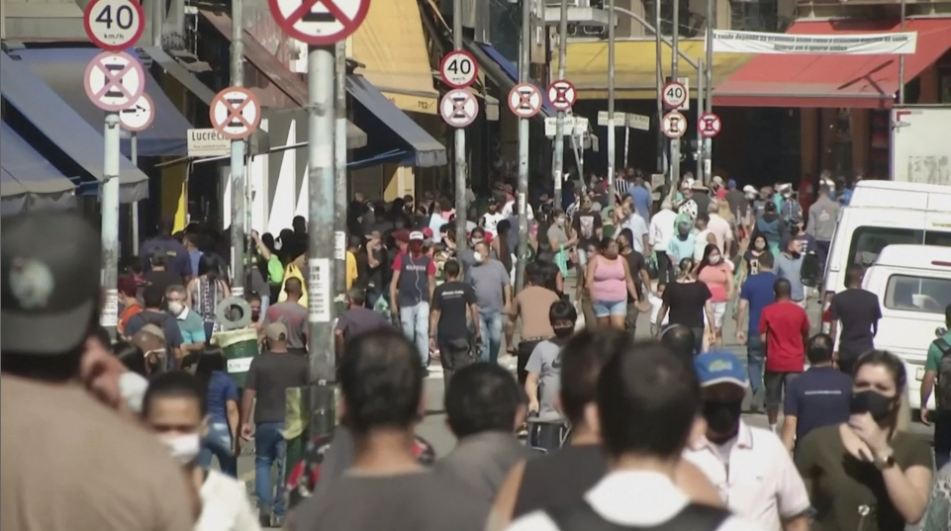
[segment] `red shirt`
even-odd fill
[[[770,372],[802,372],[804,368],[805,351],[803,341],[803,336],[809,333],[809,321],[805,310],[790,300],[785,300],[770,304],[764,308],[761,315],[759,328],[760,334],[766,334],[767,341],[766,348],[766,370]]]

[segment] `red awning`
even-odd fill
[[[898,89],[898,55],[771,54],[755,56],[714,90],[714,105],[742,107],[799,107],[888,108],[892,106]],[[951,46],[951,18],[907,19],[904,31],[918,31],[916,53],[905,56],[905,81],[912,80],[944,54]],[[792,34],[843,34],[900,32],[899,24],[892,22],[803,21],[794,23],[786,32]]]

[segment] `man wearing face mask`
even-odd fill
[[[780,279],[784,279],[788,281],[791,287],[790,296],[791,300],[804,309],[806,305],[805,287],[802,281],[803,251],[803,241],[791,238],[787,241],[785,251],[777,256],[775,262],[775,273]]]
[[[183,466],[186,476],[200,497],[201,511],[193,531],[257,531],[259,527],[245,491],[243,483],[216,470],[199,467],[197,462],[202,434],[207,428],[204,418],[205,410],[202,389],[196,378],[183,371],[170,371],[152,379],[143,401],[142,419],[166,447],[170,456]]]
[[[528,412],[537,414],[544,419],[561,416],[557,406],[558,396],[560,391],[561,351],[573,333],[577,316],[576,311],[571,303],[560,300],[550,305],[549,318],[555,337],[541,341],[536,345],[529,358],[526,367],[527,376],[524,386],[529,401]]]
[[[478,328],[482,335],[481,360],[494,363],[497,361],[502,339],[504,314],[511,314],[512,291],[509,274],[499,260],[490,257],[488,245],[483,241],[474,246],[474,257],[476,262],[469,272],[469,282],[475,292],[477,304],[479,308],[480,324]]]
[[[194,352],[200,352],[204,349],[206,340],[205,329],[203,321],[197,313],[193,312],[185,305],[186,295],[185,287],[181,285],[172,285],[167,288],[165,297],[169,314],[175,317],[182,338],[181,349],[184,355]]]
[[[695,358],[695,367],[702,389],[702,414],[707,424],[706,435],[691,443],[684,453],[685,458],[700,468],[715,486],[731,511],[754,522],[764,531],[807,531],[809,524],[807,514],[810,504],[805,486],[782,442],[772,432],[747,425],[741,418],[741,406],[747,387],[744,368],[738,359],[730,353],[708,352]]]

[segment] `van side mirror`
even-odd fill
[[[947,328],[941,327],[939,327],[935,329],[935,335],[938,337],[943,337],[948,332]]]

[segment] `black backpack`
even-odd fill
[[[715,531],[731,515],[729,511],[693,503],[688,504],[678,513],[666,522],[651,526],[628,526],[616,524],[603,519],[586,501],[582,500],[574,505],[546,510],[546,513],[560,531]]]
[[[951,345],[943,338],[934,339],[933,345],[938,348],[942,355],[938,365],[936,391],[935,393],[938,407],[943,410],[951,410]]]

